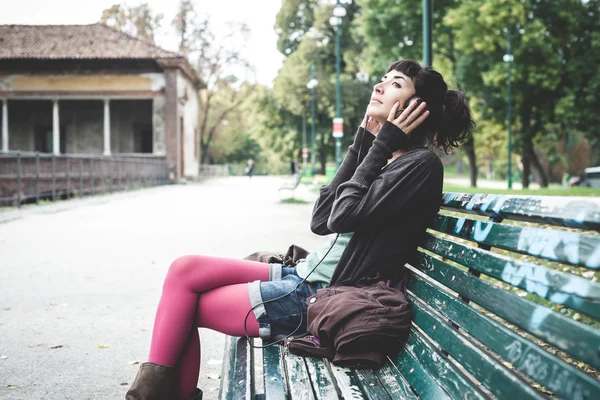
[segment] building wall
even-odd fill
[[[61,146],[61,151],[72,153],[103,153],[104,117],[103,98],[110,98],[111,136],[111,153],[139,152],[142,146],[157,155],[165,155],[176,176],[197,176],[199,165],[198,132],[198,96],[197,89],[187,76],[176,68],[171,68],[172,93],[167,88],[168,71],[135,73],[127,72],[93,72],[62,74],[57,72],[47,73],[26,73],[0,74],[0,96],[9,98],[9,149],[31,151],[35,149],[34,125],[36,120],[46,127],[52,128],[52,98],[59,98],[61,138],[65,144]],[[15,100],[15,95],[19,93],[35,100]],[[150,128],[150,145],[143,137]]]
[[[165,118],[164,97],[156,94],[165,90],[165,73],[150,72],[136,74],[124,73],[48,74],[41,73],[31,74],[0,74],[0,90],[9,100],[9,150],[34,151],[34,124],[52,125],[52,98],[59,98],[61,139],[65,140],[66,146],[61,146],[63,151],[71,153],[102,153],[104,145],[104,107],[103,98],[128,98],[129,100],[110,99],[111,127],[111,152],[116,153],[139,152],[143,140],[145,153],[148,150],[158,155],[165,155],[165,135],[164,122]],[[14,100],[19,93],[24,92],[36,100]],[[150,145],[142,136],[150,129]],[[137,96],[145,96],[147,99],[133,100]]]
[[[183,176],[188,176],[193,177],[198,176],[199,168],[199,151],[197,142],[199,139],[198,135],[199,113],[199,104],[198,91],[192,83],[185,75],[178,71],[177,78],[177,87],[179,102],[178,116],[183,117],[183,136],[184,144],[183,148],[184,166]]]
[[[153,107],[152,100],[112,100],[110,103],[111,113],[111,151],[114,153],[153,153]],[[142,149],[142,144],[145,140],[149,145]]]
[[[163,96],[153,98],[153,109],[152,113],[153,133],[153,138],[154,144],[153,151],[155,155],[165,155],[166,153],[165,134],[166,130],[165,125],[165,116],[166,112],[165,97]]]
[[[49,74],[22,74],[0,75],[0,91],[117,91],[125,92],[130,91],[159,91],[163,89],[165,85],[164,73],[143,73],[141,74],[63,74],[59,75]]]
[[[104,102],[100,100],[59,100],[59,123],[61,130],[61,139],[64,143],[60,148],[67,153],[89,153],[102,154],[104,149]],[[117,153],[153,152],[153,100],[148,100],[110,100],[111,152]],[[40,150],[35,148],[35,130],[43,127],[51,133],[53,124],[53,102],[49,100],[8,100],[9,128],[9,150],[33,151]],[[145,134],[150,145],[142,149]]]

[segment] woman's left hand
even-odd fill
[[[417,107],[417,102],[414,101],[396,117],[400,105],[399,101],[395,103],[391,110],[387,120],[391,122],[403,131],[407,135],[420,125],[428,116],[430,112],[426,108],[426,102],[421,102]]]

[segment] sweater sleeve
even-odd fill
[[[393,152],[400,148],[406,143],[407,137],[401,130],[390,122],[386,122],[378,134],[369,152],[350,180],[339,185],[327,224],[329,230],[336,233],[353,232],[362,227],[379,225],[389,223],[390,217],[398,214],[400,210],[418,194],[424,192],[430,180],[428,178],[431,172],[431,161],[426,159],[416,159],[394,165],[390,165],[388,173],[381,173],[382,168],[387,165],[387,160],[391,158]]]
[[[311,229],[315,234],[324,235],[330,234],[333,232],[327,228],[327,223],[329,219],[336,191],[340,184],[348,181],[354,174],[358,165],[362,163],[374,141],[375,136],[361,127],[359,127],[353,143],[350,147],[347,154],[331,182],[327,185],[321,187],[319,197],[315,203],[313,210],[311,222]]]

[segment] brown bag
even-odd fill
[[[278,263],[282,264],[287,267],[294,267],[300,260],[304,259],[308,256],[309,252],[306,250],[296,245],[292,244],[288,249],[285,255],[279,253],[264,251],[259,251],[252,254],[243,258],[246,260],[255,261],[266,263]]]

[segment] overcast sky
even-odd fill
[[[247,45],[247,59],[255,65],[257,82],[270,86],[281,65],[283,58],[276,48],[276,36],[273,29],[276,15],[281,5],[282,0],[194,0],[198,14],[209,14],[217,34],[225,34],[217,30],[228,21],[242,21],[247,23],[251,30],[252,34]],[[0,24],[91,24],[99,21],[103,10],[115,4],[136,5],[147,2],[153,11],[164,14],[163,30],[171,31],[170,24],[177,10],[179,2],[174,0],[131,0],[125,1],[109,0],[0,0]],[[157,38],[158,44],[169,50],[176,50],[176,39],[172,37]]]

